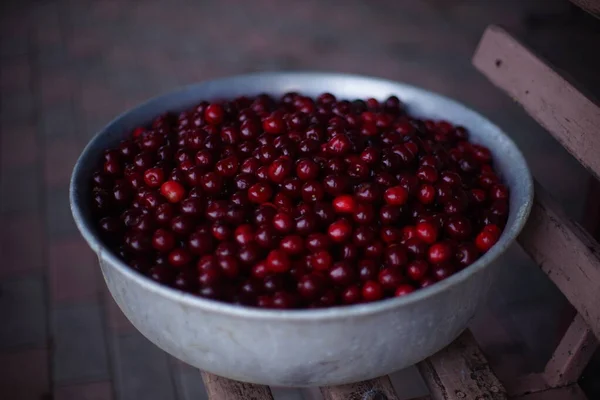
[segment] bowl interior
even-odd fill
[[[319,318],[342,317],[397,306],[402,303],[417,301],[458,283],[487,265],[505,251],[521,230],[530,211],[533,197],[532,179],[524,157],[512,140],[495,125],[478,113],[453,100],[432,92],[405,84],[373,78],[339,74],[317,73],[263,73],[221,79],[191,85],[152,99],[135,108],[124,113],[111,122],[93,138],[84,150],[74,169],[70,190],[71,207],[76,224],[91,247],[101,256],[110,258],[115,268],[123,268],[127,274],[152,290],[196,306],[215,308],[228,313],[265,318]],[[372,97],[382,100],[391,95],[396,95],[406,104],[409,114],[420,117],[448,120],[452,123],[465,126],[470,132],[470,141],[487,146],[493,153],[495,167],[510,190],[510,213],[506,228],[498,243],[473,265],[441,282],[403,297],[369,304],[329,309],[279,311],[252,309],[220,303],[190,295],[160,285],[139,275],[129,268],[102,244],[92,219],[88,195],[90,188],[90,177],[97,166],[103,150],[115,145],[135,127],[149,122],[154,117],[167,111],[181,111],[194,105],[202,100],[227,99],[242,95],[256,95],[262,93],[281,95],[292,90],[313,97],[323,92],[329,92],[342,99],[351,99]]]

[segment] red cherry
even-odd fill
[[[345,134],[341,134],[332,138],[331,138],[327,144],[327,150],[330,154],[334,155],[339,156],[343,155],[350,151],[352,144],[349,138]]]
[[[419,200],[422,204],[432,204],[435,200],[435,196],[436,194],[434,186],[433,186],[429,184],[422,184],[417,195]]]
[[[341,195],[336,197],[333,201],[333,206],[336,212],[341,213],[350,213],[348,214],[354,213],[357,207],[357,204],[353,196],[349,195]]]
[[[210,104],[206,109],[204,113],[204,118],[209,124],[216,125],[220,124],[223,120],[224,116],[224,112],[223,107],[219,104]]]
[[[347,262],[341,261],[342,262],[335,263],[329,271],[329,277],[331,281],[337,285],[343,286],[347,286],[354,282],[356,276],[351,264]]]
[[[182,268],[186,266],[191,263],[192,257],[188,250],[181,248],[177,248],[170,252],[168,257],[169,263],[173,266],[178,268]]]
[[[157,187],[161,186],[164,181],[164,171],[160,168],[152,168],[144,171],[144,181],[148,187]]]
[[[331,267],[333,259],[329,252],[325,251],[320,251],[310,256],[310,261],[311,265],[315,270],[320,271],[327,271]]]
[[[385,250],[384,257],[384,261],[385,265],[389,267],[396,268],[406,264],[408,257],[405,248],[401,245],[391,245]]]
[[[281,112],[274,112],[263,120],[263,128],[265,132],[270,134],[275,135],[279,134],[283,132],[285,128],[285,124],[282,118]]]
[[[185,194],[185,189],[180,183],[173,181],[167,181],[161,185],[160,191],[163,196],[167,198],[167,200],[174,203],[180,202],[184,198]]]
[[[288,214],[283,212],[278,212],[273,218],[273,225],[274,229],[281,233],[287,233],[292,231],[294,227],[294,221],[292,217]]]
[[[285,157],[279,157],[269,166],[268,171],[268,175],[270,180],[276,183],[283,183],[286,178],[290,175],[292,168],[292,162],[289,158]]]
[[[248,188],[248,198],[251,202],[261,204],[266,202],[273,196],[273,191],[270,185],[266,183],[258,183]]]
[[[328,230],[328,234],[331,240],[335,242],[340,243],[345,241],[349,239],[352,233],[352,226],[348,221],[344,219],[340,219],[329,226]]]
[[[238,226],[235,230],[234,235],[235,240],[241,245],[246,245],[254,240],[254,230],[252,226],[248,224]]]
[[[297,289],[299,294],[304,298],[309,300],[313,300],[321,296],[324,291],[326,282],[322,276],[318,274],[313,273],[304,276],[299,280]]]
[[[380,300],[384,294],[382,286],[378,282],[374,281],[368,281],[363,284],[362,290],[362,297],[364,301],[370,302]]]
[[[499,236],[495,232],[488,230],[484,230],[478,234],[475,240],[475,244],[478,249],[482,252],[487,252],[498,240]]]
[[[271,272],[280,273],[286,272],[290,269],[291,265],[289,258],[285,251],[281,250],[273,250],[268,254],[267,261],[267,266]]]
[[[406,268],[406,273],[409,278],[414,281],[418,282],[422,280],[426,275],[428,271],[428,265],[425,261],[421,260],[415,260],[408,264]]]
[[[387,189],[384,194],[384,198],[387,204],[394,206],[400,206],[406,203],[408,199],[408,192],[404,187],[400,186],[396,186]]]
[[[414,287],[408,284],[401,284],[395,291],[394,296],[397,297],[401,297],[411,293],[415,290]]]
[[[491,233],[499,237],[501,235],[501,231],[499,227],[496,225],[486,225],[482,230],[482,231]]]
[[[342,291],[342,302],[347,305],[355,304],[360,302],[362,298],[362,292],[360,287],[354,285],[346,288]]]
[[[154,232],[152,239],[152,245],[158,252],[164,253],[169,251],[174,248],[176,243],[174,235],[170,231],[163,229],[159,229]]]
[[[438,235],[438,230],[436,226],[430,223],[426,222],[422,222],[415,226],[415,232],[417,237],[424,242],[428,244],[432,244],[436,242]]]
[[[236,278],[239,273],[239,264],[236,258],[232,256],[228,255],[222,255],[217,257],[217,263],[218,267],[222,273],[226,276],[230,278]]]
[[[281,239],[280,245],[280,249],[291,255],[298,255],[304,251],[304,240],[301,236],[297,235],[288,235]]]
[[[439,264],[450,260],[452,256],[452,248],[448,243],[444,242],[440,242],[433,245],[429,248],[428,253],[428,259],[431,263],[435,264]]]
[[[296,174],[298,178],[304,181],[310,181],[316,179],[318,175],[319,171],[319,167],[314,161],[307,159],[299,160],[296,166]]]

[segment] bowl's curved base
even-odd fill
[[[236,319],[198,308],[192,308],[147,290],[141,285],[132,285],[120,271],[101,261],[102,270],[111,294],[125,315],[140,332],[160,348],[186,363],[213,374],[248,383],[286,387],[330,386],[355,382],[382,376],[415,364],[444,348],[462,333],[475,313],[477,305],[486,293],[494,268],[485,269],[465,283],[466,287],[444,291],[425,302],[418,302],[394,311],[331,321],[263,321]]]

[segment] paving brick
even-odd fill
[[[127,318],[123,313],[104,284],[102,284],[104,287],[104,296],[105,310],[107,317],[107,322],[109,327],[112,332],[120,334],[125,333],[131,333],[136,331],[136,329]]]
[[[48,72],[41,74],[40,79],[39,87],[42,104],[45,107],[54,105],[58,107],[62,106],[68,106],[72,101],[79,88],[79,81],[71,74],[64,71],[58,71],[54,72]]]
[[[37,132],[37,125],[36,121],[6,121],[0,120],[0,134],[3,136],[18,136],[22,135],[26,136],[33,135]]]
[[[3,399],[28,400],[36,400],[47,399],[50,394],[50,386],[48,368],[48,352],[45,348],[0,353],[0,391]]]
[[[36,104],[36,100],[32,92],[20,91],[11,95],[10,97],[4,96],[0,98],[0,119],[8,121],[30,121],[35,119]]]
[[[75,164],[85,144],[78,138],[74,137],[63,137],[47,142],[44,151],[44,180],[47,189],[68,185]]]
[[[37,41],[33,43],[37,57],[37,65],[39,72],[43,75],[47,74],[70,73],[74,73],[76,70],[75,66],[70,58],[64,45],[62,42],[58,43],[48,44]]]
[[[96,59],[101,56],[104,48],[104,39],[98,31],[89,31],[85,33],[75,33],[69,40],[67,44],[67,50],[72,58],[77,59],[91,58]]]
[[[94,301],[68,305],[58,306],[52,309],[52,321],[54,345],[53,360],[53,379],[58,385],[91,382],[101,380],[105,380],[109,378],[107,350],[104,334],[101,307]]]
[[[57,102],[59,103],[46,104],[44,105],[40,119],[40,130],[42,135],[48,140],[78,135],[80,117],[76,113],[72,102]]]
[[[29,32],[29,25],[27,19],[27,15],[12,13],[3,9],[1,33],[0,36],[0,56],[4,59],[16,57],[21,57],[27,55],[29,50],[28,36]]]
[[[36,4],[36,6],[28,10],[29,18],[33,27],[38,26],[45,28],[52,26],[60,26],[61,10],[61,5],[65,1],[49,1],[47,2],[43,2]]]
[[[110,22],[114,22],[118,20],[125,13],[129,11],[128,5],[118,1],[106,1],[102,2],[92,2],[90,11],[90,15],[94,17],[94,20],[102,24]]]
[[[36,271],[41,272],[44,267],[44,239],[43,224],[41,216],[37,214],[32,214],[20,215],[5,215],[0,217],[0,221],[2,228],[0,231],[0,259],[2,262],[0,265],[0,278],[4,278],[24,275]]]
[[[4,170],[9,170],[14,168],[18,168],[35,165],[39,152],[38,144],[36,136],[32,129],[18,134],[11,134],[10,132],[0,135],[0,167]]]
[[[117,397],[121,399],[142,398],[146,400],[175,400],[175,391],[169,367],[168,357],[169,356],[136,331],[136,333],[117,335],[112,339],[114,347],[114,361],[115,385]]]
[[[119,110],[120,98],[120,93],[108,86],[105,79],[99,79],[91,82],[83,82],[81,90],[80,106],[84,115],[91,116],[96,114],[105,115],[115,115],[123,110]]]
[[[113,400],[112,391],[112,385],[110,381],[103,381],[80,385],[59,386],[54,389],[54,393],[53,400]]]
[[[79,236],[79,233],[72,217],[69,204],[69,198],[68,187],[61,187],[48,191],[46,194],[46,232],[48,237],[55,238]]]
[[[63,39],[61,30],[59,26],[53,25],[55,26],[36,26],[32,35],[35,45],[42,47],[49,46],[55,46],[63,44]]]
[[[48,257],[49,281],[51,300],[56,303],[72,302],[95,298],[100,292],[100,272],[95,255],[84,240],[78,237],[54,240],[49,241]]]
[[[13,214],[24,214],[37,212],[41,206],[41,189],[37,165],[29,165],[16,168],[4,169],[0,171],[0,197],[2,200],[0,203],[0,212],[2,215]]]
[[[46,346],[47,336],[47,323],[44,281],[38,273],[33,276],[0,281],[0,313],[4,320],[0,327],[0,349],[4,350],[15,347],[35,346],[40,347]]]
[[[0,88],[4,95],[12,94],[18,92],[26,92],[31,90],[31,81],[32,75],[30,62],[27,56],[22,56],[9,59],[3,62],[0,66]]]

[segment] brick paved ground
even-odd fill
[[[132,328],[107,293],[93,255],[79,237],[69,213],[67,189],[70,172],[81,148],[95,131],[120,112],[146,98],[185,83],[248,71],[306,69],[361,73],[406,81],[458,98],[492,118],[512,135],[526,154],[536,175],[575,216],[580,210],[587,176],[575,162],[512,102],[497,91],[470,66],[470,57],[485,26],[491,22],[503,23],[554,55],[554,60],[581,76],[590,87],[600,89],[600,77],[577,62],[592,62],[595,55],[571,55],[571,43],[598,40],[598,30],[591,31],[590,19],[577,12],[570,14],[566,0],[492,0],[475,2],[470,0],[286,1],[264,0],[179,1],[5,0],[0,7],[0,314],[0,392],[5,399],[105,400],[112,399],[205,399],[199,372],[158,350]],[[507,272],[494,290],[491,303],[475,328],[501,322],[489,342],[492,359],[500,364],[513,356],[500,339],[503,328],[520,338],[520,346],[543,358],[552,343],[539,343],[540,332],[554,332],[561,321],[547,317],[564,306],[564,301],[517,250],[504,260]],[[276,398],[301,399],[301,392],[279,389]],[[409,370],[394,377],[399,386],[414,377]],[[520,325],[525,320],[534,322],[528,329]]]

